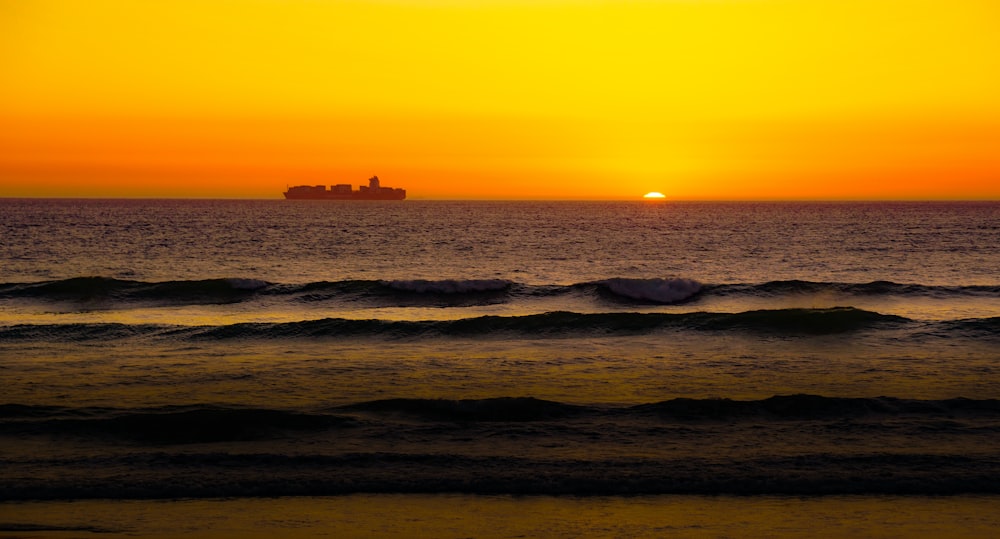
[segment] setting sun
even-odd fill
[[[643,198],[648,199],[661,199],[665,198],[665,195],[659,192],[650,192],[643,195]]]

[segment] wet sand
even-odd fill
[[[590,497],[430,495],[391,495],[381,494],[328,497],[144,501],[101,501],[20,502],[0,504],[0,538],[162,538],[347,537],[351,538],[388,537],[466,538],[563,537],[619,538],[624,537],[833,537],[994,538],[1000,526],[1000,496],[905,497],[896,496],[758,497],[709,496]]]

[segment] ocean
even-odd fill
[[[784,203],[441,201],[129,200],[0,199],[0,538],[58,534],[167,537],[183,513],[191,534],[245,536],[252,530],[282,535],[397,536],[558,536],[565,537],[806,535],[820,514],[830,535],[902,536],[919,529],[987,537],[1000,526],[1000,518],[983,510],[1000,502],[1000,202]]]

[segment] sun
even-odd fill
[[[643,195],[643,198],[648,199],[660,199],[665,198],[665,195],[659,192],[650,192]]]

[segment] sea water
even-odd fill
[[[557,506],[618,496],[646,506],[665,496],[751,496],[765,505],[789,496],[901,496],[918,506],[925,496],[958,496],[974,506],[1000,490],[1000,203],[793,203],[56,200],[0,199],[0,529],[103,529],[100,522],[48,524],[31,505],[70,500],[158,500],[319,496],[347,503],[361,495],[413,502],[453,495],[492,507],[492,496],[543,496]],[[577,531],[599,535],[600,518],[588,516]]]

